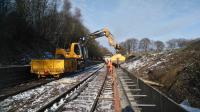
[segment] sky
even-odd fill
[[[133,37],[139,39],[145,38],[149,38],[153,40],[157,40],[166,41],[173,38],[180,38],[193,39],[200,36],[200,0],[71,0],[73,8],[77,7],[77,8],[81,9],[82,16],[82,20],[85,26],[92,32],[107,27],[109,28],[114,37],[117,42],[121,42],[129,38]],[[105,38],[102,38],[97,40],[106,47],[109,46]]]

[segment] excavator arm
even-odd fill
[[[117,43],[114,39],[112,34],[110,32],[108,28],[104,28],[102,29],[97,31],[93,33],[86,35],[84,44],[87,44],[88,41],[93,40],[97,38],[99,38],[105,36],[108,40],[109,45],[113,47],[116,51],[117,53],[120,49],[121,51],[121,48],[119,44],[117,44]]]
[[[111,34],[108,28],[104,28],[102,29],[97,31],[93,33],[91,33],[82,38],[80,43],[81,43],[82,46],[85,46],[90,40],[94,40],[101,37],[106,37],[108,40],[109,45],[113,47],[115,49],[116,53],[117,54],[115,54],[111,57],[111,61],[116,64],[118,65],[120,63],[124,62],[126,58],[119,53],[120,51],[121,49],[122,51],[122,47],[118,44],[117,43],[114,39],[113,35]]]

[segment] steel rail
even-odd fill
[[[94,112],[96,108],[97,104],[99,100],[99,98],[103,89],[103,88],[105,85],[105,83],[107,79],[108,73],[106,73],[106,76],[101,87],[95,100],[90,111],[90,112]]]
[[[57,80],[59,79],[54,79],[56,80],[49,80],[41,83],[27,88],[19,91],[16,91],[10,94],[2,95],[0,97],[0,101],[1,101],[9,97],[19,94],[32,89],[39,87],[53,81]],[[35,81],[34,79],[33,81]],[[28,82],[27,81],[27,83],[28,83]],[[39,83],[39,82],[38,81],[38,83]]]
[[[93,76],[95,76],[93,75],[99,71],[99,70],[103,68],[103,66],[101,67],[96,70],[94,71],[96,72],[94,72],[90,75],[77,84],[73,86],[68,90],[60,95],[56,97],[52,100],[44,105],[35,111],[38,112],[43,112],[47,109],[51,107],[56,103],[58,102],[64,97],[68,94],[69,94],[80,86],[82,85],[80,84],[82,84],[86,81]]]

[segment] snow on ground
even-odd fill
[[[51,82],[35,89],[30,90],[16,95],[8,98],[1,102],[0,103],[0,111],[26,111],[27,108],[26,109],[27,104],[32,106],[30,107],[36,106],[37,104],[45,101],[51,98],[53,92],[54,93],[61,94],[62,90],[64,90],[68,89],[70,84],[68,83],[63,83],[58,80],[58,81]],[[67,78],[65,78],[61,80],[64,81],[66,79],[66,81],[67,81],[71,80]],[[28,111],[32,109],[33,108],[30,108]]]
[[[162,60],[158,61],[155,63],[149,66],[148,69],[153,70],[153,68],[157,67],[161,67],[161,64],[167,62],[167,60],[165,59],[160,59]]]
[[[200,109],[198,108],[191,107],[191,106],[188,101],[189,100],[185,100],[179,105],[189,112],[200,112]]]
[[[63,78],[59,80],[54,81],[46,84],[40,87],[26,91],[24,92],[8,98],[0,102],[0,112],[11,111],[16,111],[20,112],[29,111],[34,111],[42,105],[43,105],[48,101],[49,101],[56,96],[63,93],[65,91],[66,91],[76,83],[81,80],[85,77],[89,76],[92,72],[93,74],[94,69],[91,69],[86,72],[78,74],[80,75],[76,75],[73,77]]]
[[[147,57],[143,57],[139,59],[138,60],[126,63],[122,64],[122,67],[124,67],[131,71],[133,69],[137,70],[146,65],[147,64],[148,64],[149,59]]]
[[[168,57],[169,57],[173,54],[169,53],[166,55],[165,56],[163,52],[160,53],[155,53],[148,56],[144,56],[137,60],[130,62],[129,62],[122,64],[122,68],[123,67],[129,70],[129,71],[136,70],[140,70],[142,68],[147,66],[149,68],[147,69],[152,69],[156,67],[162,67],[161,65],[166,62],[168,61]]]

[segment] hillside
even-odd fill
[[[122,66],[126,68],[130,71],[138,75],[139,77],[163,84],[165,86],[161,87],[156,87],[165,93],[177,102],[180,103],[185,100],[188,100],[189,102],[192,106],[200,108],[200,55],[200,50],[199,46],[200,44],[200,40],[196,40],[189,43],[186,48],[179,49],[157,53],[147,55],[140,58],[136,60],[132,59],[132,61],[130,61],[122,65]]]

